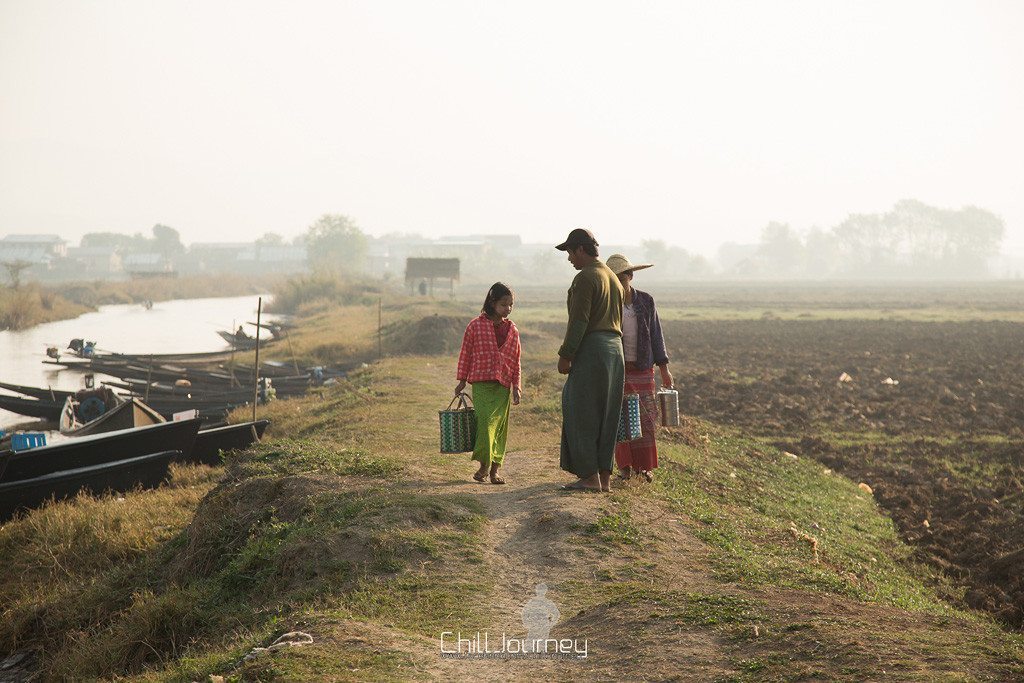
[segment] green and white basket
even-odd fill
[[[639,394],[625,394],[623,398],[617,434],[617,442],[627,442],[642,438],[642,432],[640,414],[641,407]]]
[[[439,411],[440,435],[440,453],[459,453],[473,451],[476,433],[476,418],[475,411],[467,394],[462,393],[452,399],[447,409]],[[458,405],[453,409],[457,399]]]

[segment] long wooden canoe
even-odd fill
[[[81,468],[168,450],[180,451],[182,460],[188,458],[194,445],[202,420],[197,418],[176,422],[169,422],[143,427],[87,436],[14,453],[10,458],[5,471],[0,479],[0,483],[34,478],[60,471]]]
[[[113,492],[125,492],[137,487],[152,488],[159,486],[167,477],[169,463],[180,456],[180,451],[160,451],[139,456],[95,464],[67,470],[61,470],[29,478],[0,483],[0,521],[6,521],[19,511],[33,509],[53,500],[62,500],[85,490],[96,493]]]
[[[162,423],[167,421],[161,414],[137,398],[129,398],[95,419],[83,424],[75,419],[73,407],[71,403],[74,399],[69,397],[63,411],[59,427],[62,434],[71,437],[78,437]]]
[[[75,391],[62,390],[47,388],[34,387],[0,382],[0,388],[29,397],[54,401],[61,401],[74,394]]]
[[[65,400],[56,401],[45,399],[26,398],[4,395],[0,395],[0,409],[7,410],[22,415],[54,421],[58,420]]]
[[[219,465],[222,461],[221,452],[243,449],[260,440],[270,421],[265,419],[256,421],[229,425],[217,428],[199,430],[189,461],[212,465]]]

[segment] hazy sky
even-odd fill
[[[401,2],[0,0],[0,232],[56,232],[74,241],[90,231],[147,232],[155,222],[177,227],[186,242],[249,240],[270,231],[293,237],[326,211],[349,214],[367,233],[520,233],[526,241],[560,241],[571,227],[590,226],[604,243],[660,238],[708,254],[722,241],[755,241],[768,220],[829,227],[851,212],[883,211],[903,197],[951,208],[973,203],[1002,215],[1007,224],[1007,252],[1024,251],[1024,1],[870,1],[535,2]]]

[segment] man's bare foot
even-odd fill
[[[581,478],[572,484],[562,486],[560,490],[571,491],[601,492],[601,481],[599,475],[596,473],[588,477]]]
[[[612,474],[611,469],[607,471],[601,471],[599,475],[600,487],[603,492],[611,492],[610,484],[611,474]]]

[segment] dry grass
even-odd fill
[[[18,330],[49,321],[75,317],[87,311],[86,307],[69,301],[58,295],[53,291],[30,283],[17,290],[6,288],[0,290],[0,330]]]

